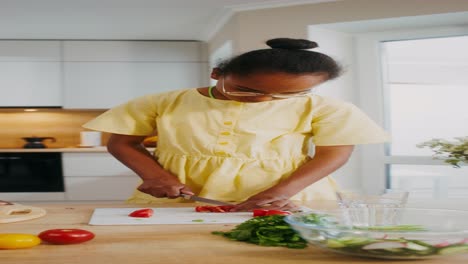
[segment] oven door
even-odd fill
[[[64,188],[61,153],[52,152],[54,153],[0,153],[0,192],[63,192]]]

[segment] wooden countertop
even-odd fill
[[[226,231],[232,229],[235,225],[202,224],[198,225],[148,225],[126,226],[91,226],[87,224],[94,208],[111,207],[135,207],[135,205],[121,204],[33,204],[47,210],[48,214],[44,217],[27,221],[5,224],[0,224],[0,233],[24,233],[37,234],[47,229],[64,228],[77,228],[89,230],[96,234],[96,238],[83,244],[67,245],[56,245],[44,244],[28,249],[6,250],[0,250],[0,264],[68,264],[79,263],[92,264],[96,263],[127,264],[151,263],[178,264],[247,264],[251,263],[284,264],[314,263],[321,264],[348,263],[401,263],[408,264],[408,261],[395,261],[350,257],[327,252],[311,246],[305,249],[291,249],[276,247],[264,247],[256,245],[233,241],[211,234],[212,231]],[[457,255],[444,258],[424,260],[424,264],[463,263],[468,263],[468,255]],[[152,205],[156,207],[195,206],[191,204],[167,204],[165,205]],[[306,205],[312,208],[322,208],[331,205],[324,203]]]

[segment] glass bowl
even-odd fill
[[[344,208],[296,213],[285,217],[285,221],[306,240],[313,245],[338,253],[356,256],[389,259],[414,259],[433,258],[462,253],[468,253],[468,211],[435,209],[401,208],[391,208],[393,216],[391,223],[383,222],[378,225],[368,224],[378,218],[382,211],[374,206],[367,210],[360,208]],[[385,213],[389,213],[389,208],[384,208]]]

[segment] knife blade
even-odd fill
[[[180,196],[185,199],[195,201],[211,204],[218,205],[234,205],[232,204],[216,200],[205,198],[193,195],[183,194],[180,195]]]

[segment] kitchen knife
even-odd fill
[[[234,205],[232,204],[216,200],[205,198],[193,195],[183,194],[180,195],[180,196],[185,199],[195,201],[211,204],[218,205]]]

